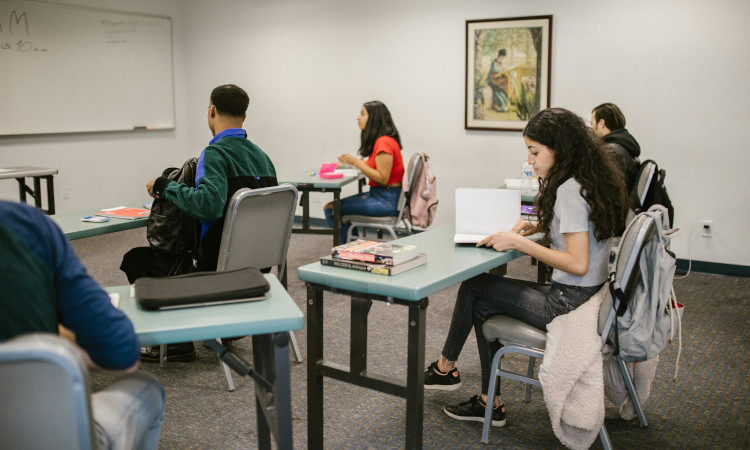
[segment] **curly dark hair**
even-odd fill
[[[574,178],[581,186],[581,194],[590,207],[589,219],[594,225],[594,235],[597,240],[601,241],[620,234],[624,228],[628,205],[623,175],[606,149],[604,142],[597,138],[580,117],[563,108],[550,108],[540,112],[528,122],[523,132],[524,136],[547,147],[554,154],[554,162],[545,179],[540,179],[540,189],[535,201],[539,219],[538,230],[547,235],[554,215],[553,210],[557,197],[557,191],[560,185],[570,178]]]
[[[401,149],[402,146],[399,135],[390,113],[386,106],[381,101],[371,101],[363,105],[367,111],[368,117],[364,130],[361,133],[361,145],[358,153],[363,157],[367,157],[371,155],[374,149],[374,144],[377,139],[382,136],[389,136],[395,139]]]

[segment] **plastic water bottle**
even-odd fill
[[[534,175],[533,170],[533,166],[526,161],[528,160],[524,160],[522,167],[521,180],[521,193],[531,193],[533,190],[533,179]]]

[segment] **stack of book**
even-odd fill
[[[330,256],[321,257],[321,265],[338,267],[384,275],[395,275],[425,264],[427,259],[425,254],[419,252],[415,245],[399,245],[374,241],[369,241],[360,239],[332,248]]]

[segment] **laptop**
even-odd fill
[[[454,243],[477,243],[486,237],[500,231],[510,231],[520,218],[521,210],[521,194],[520,190],[496,189],[459,188],[455,190],[456,220]]]

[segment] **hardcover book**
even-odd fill
[[[332,248],[331,253],[331,257],[343,260],[353,260],[383,264],[391,266],[399,264],[409,260],[415,257],[417,253],[417,246],[411,245],[399,245],[374,241],[369,241],[360,239]]]
[[[419,266],[426,264],[427,258],[424,253],[418,253],[413,258],[397,265],[391,265],[372,263],[354,260],[344,260],[335,258],[331,256],[325,256],[320,259],[321,265],[337,267],[383,275],[391,276],[399,274]]]

